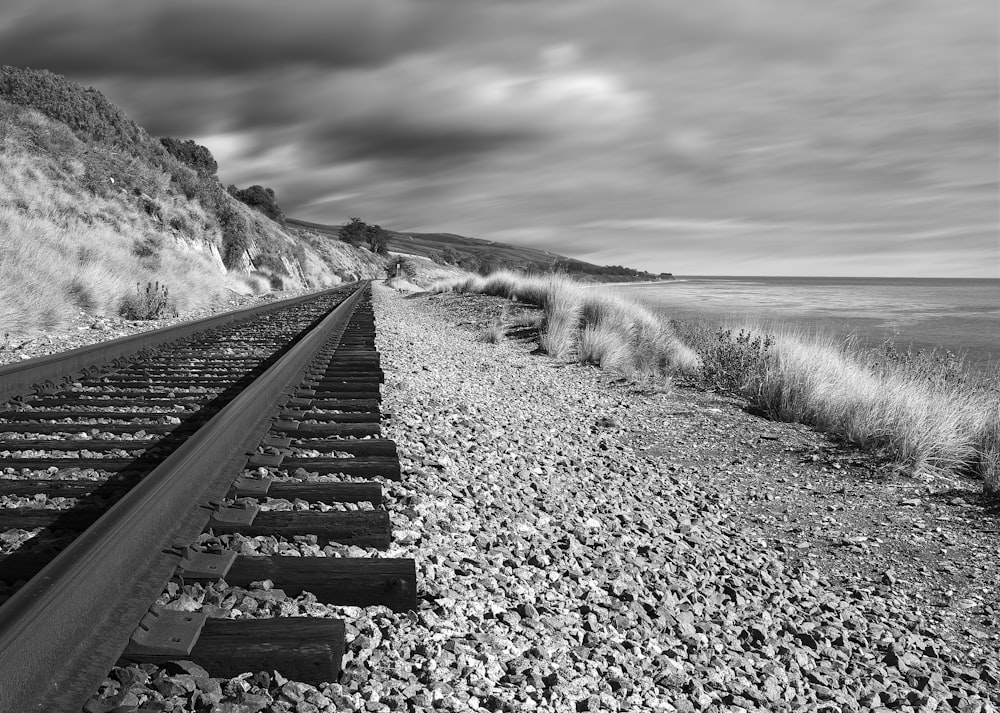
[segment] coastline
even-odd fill
[[[617,285],[618,291],[666,315],[677,319],[727,325],[767,325],[831,334],[842,340],[852,336],[873,347],[892,342],[899,350],[949,351],[960,355],[978,373],[1000,377],[995,366],[1000,358],[1000,335],[995,317],[1000,315],[1000,280],[981,278],[876,278],[728,277],[706,276],[685,280],[683,275],[670,290],[648,283],[631,290],[628,284]]]
[[[655,285],[668,284],[687,281],[685,278],[674,278],[659,280],[633,281],[605,282],[581,282],[581,286],[594,287],[632,286],[645,285]]]
[[[507,301],[482,296],[416,295],[406,298],[381,286],[375,290],[379,346],[386,372],[385,407],[395,415],[385,429],[400,447],[404,482],[390,485],[390,511],[405,553],[417,557],[422,601],[416,614],[401,617],[360,614],[357,631],[379,630],[395,644],[378,656],[367,635],[354,640],[342,694],[361,704],[375,693],[445,710],[697,710],[715,705],[730,710],[873,709],[885,703],[995,710],[998,582],[997,534],[973,526],[982,519],[970,485],[957,481],[927,483],[905,477],[802,426],[759,420],[730,399],[681,387],[668,394],[643,393],[603,372],[534,355],[530,340],[486,344],[481,334]],[[911,685],[913,670],[940,684]]]

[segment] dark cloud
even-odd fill
[[[9,22],[0,26],[0,45],[5,63],[46,68],[57,72],[139,77],[215,74],[235,75],[274,70],[286,65],[305,64],[331,68],[380,65],[430,42],[449,27],[449,14],[440,11],[440,3],[427,0],[414,4],[399,0],[291,0],[278,3],[267,0],[142,0],[81,0],[69,4],[50,0],[26,0]]]
[[[403,117],[376,117],[371,122],[343,125],[333,125],[321,134],[321,146],[327,147],[323,153],[332,159],[384,161],[394,163],[416,163],[415,170],[419,172],[426,164],[449,165],[466,162],[483,155],[505,150],[521,150],[530,142],[540,140],[540,135],[529,128],[508,127],[492,129],[487,127],[410,124]]]

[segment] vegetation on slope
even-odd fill
[[[388,251],[400,254],[424,257],[443,265],[483,275],[487,275],[502,270],[511,270],[532,274],[568,274],[580,279],[599,281],[618,281],[671,279],[670,273],[655,274],[622,266],[602,266],[573,259],[548,251],[445,233],[405,233],[385,230]],[[355,235],[354,220],[346,226],[325,225],[289,218],[288,223],[320,233],[342,237]]]
[[[593,363],[634,377],[664,379],[677,372],[689,375],[705,386],[737,395],[772,419],[806,423],[854,445],[878,453],[914,475],[968,474],[983,479],[986,494],[1000,497],[1000,402],[995,381],[974,377],[956,359],[898,353],[888,347],[872,350],[827,336],[749,326],[719,330],[698,324],[672,324],[640,303],[559,277],[540,278],[507,272],[439,283],[435,290],[492,294],[540,306],[544,315],[539,338],[542,349],[556,358]]]
[[[0,303],[0,330],[15,332],[58,325],[78,310],[94,313],[122,313],[139,283],[159,281],[169,286],[173,309],[185,310],[219,298],[227,288],[241,291],[326,286],[347,279],[384,275],[385,259],[343,244],[330,246],[327,238],[284,229],[275,193],[261,186],[223,188],[216,175],[217,165],[209,150],[193,142],[173,138],[153,139],[94,89],[84,89],[51,72],[0,66]]]

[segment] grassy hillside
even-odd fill
[[[0,66],[0,305],[0,332],[20,332],[56,326],[80,310],[95,314],[130,314],[130,307],[148,282],[157,281],[168,288],[167,308],[182,311],[214,301],[230,289],[243,292],[333,285],[345,279],[384,276],[385,258],[318,234],[284,225],[282,216],[259,204],[262,193],[222,186],[215,174],[217,165],[208,150],[189,141],[155,139],[93,89],[86,89],[48,72]]]
[[[436,262],[460,266],[470,271],[488,272],[503,268],[531,272],[559,271],[580,278],[612,280],[655,279],[669,275],[659,275],[617,266],[600,266],[566,257],[550,251],[474,238],[448,233],[405,233],[394,231],[387,231],[389,239],[388,249],[393,252],[430,258]],[[302,227],[328,236],[338,236],[342,225],[325,225],[289,218],[288,224]]]

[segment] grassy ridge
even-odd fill
[[[566,257],[550,251],[447,233],[406,233],[388,230],[388,250],[396,253],[426,258],[471,272],[490,273],[506,269],[537,273],[562,272],[578,278],[599,281],[626,281],[640,279],[657,279],[667,275],[657,275],[619,266],[603,266]],[[290,218],[287,223],[316,232],[337,238],[343,225],[326,225]]]
[[[966,474],[982,478],[986,495],[1000,496],[1000,399],[995,381],[974,378],[955,361],[895,354],[884,350],[872,350],[828,336],[750,326],[719,330],[692,323],[676,328],[641,304],[593,287],[584,288],[565,278],[533,278],[509,272],[439,284],[436,290],[492,294],[541,306],[544,312],[540,346],[555,358],[589,362],[640,378],[654,378],[666,386],[673,374],[685,373],[708,385],[740,396],[773,419],[805,423],[867,450],[878,452],[914,475]]]
[[[506,261],[522,263],[540,268],[548,267],[557,259],[566,259],[552,252],[526,247],[516,246],[447,233],[403,233],[389,230],[388,235],[388,247],[390,251],[430,258],[437,256],[446,248],[459,249],[464,252],[476,255],[494,255]],[[335,237],[339,236],[341,225],[325,225],[288,217],[288,224]]]

